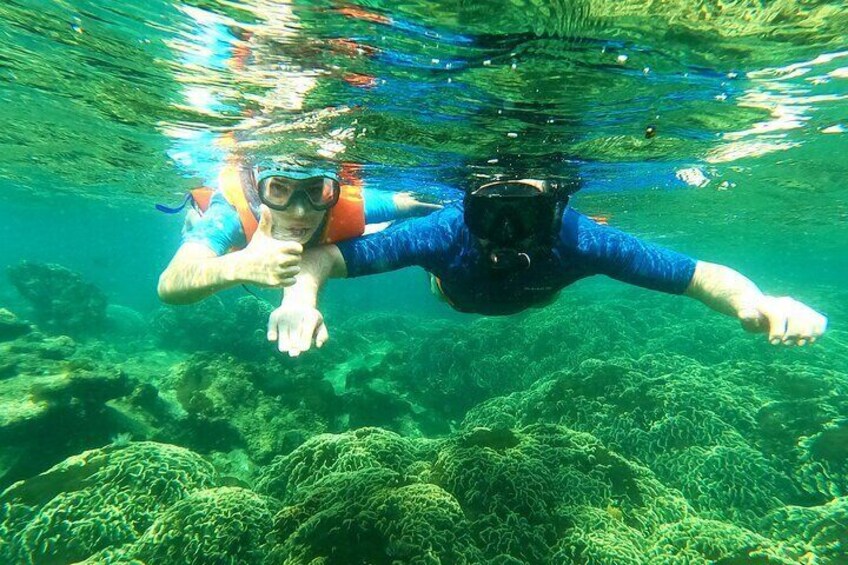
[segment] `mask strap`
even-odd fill
[[[159,211],[168,214],[176,214],[180,212],[184,209],[193,196],[189,193],[185,197],[182,203],[175,207],[170,207],[160,203],[155,204],[155,208]]]

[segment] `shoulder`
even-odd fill
[[[578,248],[587,240],[602,237],[615,229],[599,224],[587,216],[570,207],[568,207],[563,214],[559,237],[560,243],[569,247]]]

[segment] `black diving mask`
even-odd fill
[[[488,182],[465,196],[464,216],[465,222],[472,234],[484,242],[492,268],[498,270],[517,270],[529,267],[532,255],[550,251],[555,235],[559,230],[563,211],[568,201],[568,196],[560,193],[558,186],[546,181],[526,180]]]

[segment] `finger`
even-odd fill
[[[328,331],[326,325],[322,322],[316,332],[315,339],[315,344],[317,348],[321,348],[325,344],[329,338]]]
[[[260,214],[259,223],[256,232],[272,238],[272,228],[273,220],[271,210],[264,204],[260,206]]]
[[[311,346],[313,337],[315,334],[317,326],[322,323],[320,315],[312,314],[302,319],[297,336],[296,346],[298,350],[304,352],[309,350]]]
[[[826,331],[828,324],[828,320],[826,316],[816,313],[817,317],[814,327],[813,337],[816,338],[822,335]]]
[[[747,332],[757,333],[766,331],[768,327],[768,319],[755,308],[748,308],[741,311],[738,316],[743,327]]]
[[[802,303],[794,301],[787,327],[787,334],[784,338],[784,342],[789,341],[794,341],[796,345],[804,345],[808,340],[810,342],[822,334],[826,326],[827,322],[826,318]]]
[[[301,269],[299,265],[295,265],[291,266],[278,266],[276,273],[280,279],[293,278],[299,273]]]
[[[281,255],[301,255],[303,251],[303,245],[295,241],[287,240],[277,240],[277,249]]]
[[[287,320],[286,323],[281,323],[280,328],[280,332],[278,348],[281,353],[287,353],[294,358],[297,354],[293,352],[292,344],[290,323]]]
[[[812,312],[802,304],[796,303],[789,310],[787,316],[786,330],[782,340],[785,345],[796,345],[800,339],[811,335],[813,331],[813,325],[811,319]]]
[[[294,254],[281,252],[276,255],[276,261],[277,267],[289,267],[296,266],[299,268],[301,261],[301,256],[298,254]]]
[[[782,302],[774,300],[763,301],[759,308],[760,312],[768,319],[768,339],[771,344],[776,345],[782,341],[787,329],[787,316],[784,308]]]
[[[278,332],[275,315],[272,313],[269,319],[267,327],[267,340],[271,342],[276,342],[278,339]]]

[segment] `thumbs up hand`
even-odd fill
[[[239,257],[236,276],[241,282],[255,284],[268,287],[284,287],[294,285],[295,277],[300,270],[300,262],[303,249],[300,243],[292,241],[281,241],[273,238],[273,218],[270,209],[263,204],[260,209],[260,219],[258,227],[247,247],[236,253]]]

